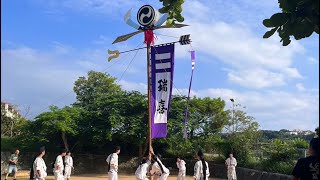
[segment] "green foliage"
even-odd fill
[[[264,153],[265,156],[271,161],[289,161],[293,159],[296,149],[290,144],[286,142],[279,139],[274,139],[269,145],[263,148],[262,149]]]
[[[79,133],[77,123],[76,121],[79,119],[80,115],[80,110],[74,107],[65,107],[61,109],[55,106],[50,106],[50,110],[51,111],[42,113],[36,117],[36,120],[39,124],[38,129],[39,127],[38,132],[40,135],[44,135],[44,137],[53,137],[57,134],[61,136],[63,142],[66,149],[69,149],[69,145],[68,143],[67,136],[74,136],[78,134]],[[49,139],[46,141],[50,141]]]
[[[224,148],[228,148],[224,150],[224,154],[227,158],[232,150],[234,156],[238,159],[239,165],[246,164],[249,159],[250,155],[256,147],[261,134],[260,130],[258,132],[259,124],[253,120],[255,119],[251,116],[248,116],[243,107],[238,103],[234,112],[234,117],[229,116],[229,121],[226,128],[228,130],[228,134],[226,140],[226,144],[222,144]],[[231,111],[228,112],[231,114]]]
[[[78,148],[83,148],[87,141],[92,142],[92,144],[101,148],[108,143],[107,142],[112,140],[112,136],[115,131],[120,127],[124,117],[121,117],[120,112],[122,107],[119,105],[121,104],[120,100],[123,99],[124,94],[123,94],[119,85],[115,83],[116,79],[105,73],[92,71],[88,71],[88,77],[81,77],[75,82],[74,89],[76,96],[77,102],[73,105],[81,110],[81,115],[79,119],[77,124],[79,129],[82,133],[79,140],[78,138]]]
[[[74,86],[74,92],[76,93],[76,97],[77,101],[75,104],[85,108],[88,108],[89,111],[91,107],[90,105],[92,105],[102,97],[105,97],[105,95],[111,95],[115,94],[121,90],[120,86],[115,83],[116,79],[107,74],[100,72],[93,71],[89,71],[88,73],[88,77],[80,77],[75,81]]]
[[[181,15],[182,11],[182,5],[184,2],[184,0],[158,0],[163,3],[163,7],[159,9],[159,12],[162,13],[168,13],[167,25],[174,25],[175,23],[175,21],[182,22],[184,21],[184,17]]]
[[[168,136],[165,141],[160,141],[160,143],[163,143],[163,147],[168,155],[173,156],[179,155],[185,157],[193,157],[196,150],[201,149],[205,152],[213,152],[217,150],[213,143],[216,143],[222,141],[218,134],[227,122],[228,118],[228,113],[224,110],[225,102],[219,98],[191,98],[189,104],[189,110],[187,128],[188,136],[189,136],[187,140],[183,139],[184,125],[184,115],[186,103],[186,97],[178,96],[173,96],[171,101],[170,112],[170,119],[168,122]]]
[[[279,161],[267,160],[263,160],[259,165],[258,163],[258,168],[256,168],[264,171],[278,173],[282,174],[286,174],[291,175],[293,169],[295,165],[295,162],[293,161]]]
[[[13,152],[17,147],[18,149],[18,145],[19,145],[15,137],[13,137],[1,136],[1,151],[8,151]]]
[[[194,97],[190,100],[190,104],[188,120],[188,134],[192,137],[190,138],[198,136],[207,138],[206,137],[214,135],[220,132],[224,126],[228,121],[228,113],[229,112],[225,111],[224,112],[225,102],[220,98],[213,99],[208,97],[204,98],[203,99]]]
[[[5,103],[1,102],[1,136],[7,136],[14,137],[20,134],[20,128],[18,127],[23,126],[23,125],[26,121],[23,117],[19,115],[18,111],[15,109],[18,108],[14,105],[9,104],[7,109],[5,109]],[[10,112],[12,116],[9,115],[8,117],[7,113],[8,111]],[[12,110],[8,110],[8,109],[10,109]]]
[[[295,139],[291,141],[292,145],[294,148],[303,149],[308,149],[309,145],[309,144],[306,140],[298,138],[296,139]]]
[[[292,36],[297,40],[311,36],[312,33],[315,32],[319,35],[319,0],[278,0],[279,6],[283,12],[274,14],[268,19],[263,20],[263,24],[264,26],[272,29],[264,34],[263,38],[268,38],[274,34],[277,31],[284,47],[291,43],[290,36]]]
[[[268,142],[272,140],[273,139],[291,140],[298,139],[296,138],[302,139],[308,142],[315,136],[315,134],[301,135],[290,134],[289,135],[288,130],[273,131],[271,130],[261,130],[262,134],[261,142]]]

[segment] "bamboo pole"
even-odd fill
[[[151,110],[151,71],[150,60],[151,48],[150,43],[147,43],[147,69],[148,85],[148,132],[149,152],[149,160],[151,160],[151,155],[152,157],[151,151],[153,151],[152,146],[152,127]],[[148,178],[150,178],[150,180],[153,180],[153,176],[152,175]]]
[[[149,137],[148,135],[149,143],[149,155],[152,148],[152,129],[151,112],[151,72],[150,61],[151,47],[149,43],[147,43],[147,69],[148,85],[148,129]]]

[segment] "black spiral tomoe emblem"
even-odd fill
[[[152,6],[148,5],[143,5],[145,6],[142,6],[139,10],[137,14],[137,20],[140,25],[145,26],[151,25],[151,24],[154,20],[155,16],[155,12]]]

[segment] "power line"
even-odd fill
[[[125,70],[122,74],[120,78],[119,78],[117,82],[119,82],[122,78],[128,69],[131,64],[135,58],[137,54],[139,51],[138,49],[135,54],[129,64]]]
[[[72,90],[68,92],[64,95],[60,97],[56,98],[58,100],[52,101],[54,102],[47,105],[39,111],[38,111],[37,115],[38,114],[42,112],[50,107],[50,105],[55,104],[59,102],[63,99],[68,96],[72,93],[73,93],[73,90]],[[106,68],[101,71],[105,73],[105,72],[107,72],[105,71],[109,69],[126,57],[130,54],[130,52],[126,54],[120,58],[113,62],[113,64],[112,64]],[[27,116],[31,117],[32,115],[36,115],[36,113],[31,113]],[[136,48],[142,44],[140,44],[135,47]]]

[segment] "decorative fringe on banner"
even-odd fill
[[[144,41],[145,44],[149,44],[154,45],[154,41],[155,37],[153,31],[154,30],[145,30],[144,33],[145,40]]]
[[[195,52],[193,49],[191,52],[192,69],[191,77],[189,87],[187,101],[186,109],[185,113],[184,126],[184,138],[186,139],[188,138],[187,131],[187,125],[188,109],[188,105],[190,97],[191,86],[193,77],[193,74],[195,62]]]

